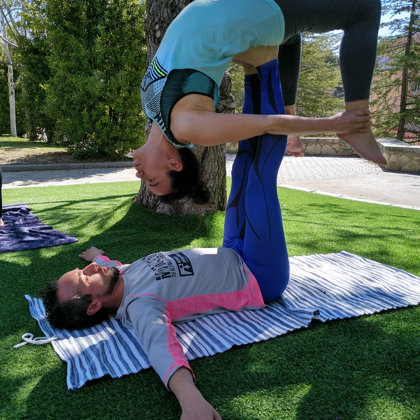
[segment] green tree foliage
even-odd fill
[[[326,35],[315,35],[305,34],[303,38],[300,76],[298,88],[297,109],[297,114],[303,116],[310,116],[317,117],[330,115],[335,113],[339,110],[343,109],[344,105],[341,92],[342,88],[340,72],[338,62],[338,58],[335,53],[339,35],[331,33]],[[236,65],[232,64],[229,69],[232,81],[232,93],[235,99],[237,112],[241,112],[243,101],[243,72],[241,67]]]
[[[146,50],[143,27],[144,3],[132,0],[51,0],[47,1],[38,0],[31,2],[34,9],[28,11],[27,22],[33,34],[22,49],[22,61],[25,65],[26,100],[29,106],[32,97],[34,110],[29,113],[31,135],[37,135],[44,129],[49,137],[54,137],[55,141],[65,145],[77,156],[103,155],[113,158],[121,157],[131,149],[138,146],[144,137],[144,119],[141,112],[140,83],[145,67]]]
[[[381,136],[396,137],[401,140],[412,141],[418,141],[420,130],[420,52],[419,15],[418,0],[383,0],[383,7],[390,19],[383,24],[391,35],[383,38],[378,45],[378,62],[372,88],[372,103],[375,131],[376,135]]]
[[[302,52],[301,63],[296,110],[297,115],[306,116],[319,117],[331,115],[344,108],[344,103],[341,96],[342,88],[341,76],[338,64],[338,57],[335,55],[336,47],[340,35],[330,33],[328,34],[318,35],[304,34],[302,41]]]
[[[51,50],[49,41],[46,35],[46,18],[44,5],[42,1],[35,1],[28,4],[22,17],[30,33],[30,37],[22,37],[19,41],[19,49],[17,49],[17,58],[23,69],[23,77],[22,83],[24,87],[22,91],[21,100],[25,110],[25,130],[30,140],[36,140],[42,138],[47,139],[49,143],[54,141],[54,128],[55,124],[54,119],[50,116],[46,105],[47,99],[45,84],[51,79],[51,72],[48,62],[48,58]]]

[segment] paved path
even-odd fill
[[[410,174],[384,171],[378,166],[359,158],[341,157],[309,157],[297,158],[285,156],[278,175],[278,185],[290,188],[350,199],[390,205],[420,210],[420,174]],[[80,167],[76,170],[74,165],[69,169],[59,169],[57,164],[54,170],[27,170],[23,166],[20,172],[9,172],[9,168],[3,167],[3,188],[17,188],[33,186],[44,186],[123,181],[139,182],[132,167],[106,167],[102,164],[98,167],[84,168]],[[229,175],[234,156],[228,154],[227,161],[227,171]]]

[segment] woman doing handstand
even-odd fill
[[[301,134],[335,132],[365,158],[380,164],[386,163],[371,131],[368,105],[370,86],[375,63],[377,36],[380,14],[380,0],[196,0],[184,9],[168,28],[159,48],[142,81],[142,104],[151,127],[147,142],[133,154],[137,174],[151,191],[167,200],[190,196],[197,202],[207,201],[208,195],[199,176],[199,166],[190,148],[194,145],[212,146],[226,142],[234,142],[266,134]],[[286,113],[293,114],[299,65],[300,32],[322,32],[343,28],[344,34],[340,51],[340,65],[343,79],[346,112],[325,118],[306,118],[293,115],[217,114],[215,110],[219,99],[218,89],[225,71],[232,60],[243,66],[245,75],[257,74],[257,68],[280,59],[280,75],[286,98]],[[278,90],[277,81],[268,80],[272,92]],[[266,101],[273,101],[269,94]]]

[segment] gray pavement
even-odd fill
[[[420,210],[420,174],[413,174],[384,171],[376,165],[361,158],[345,157],[310,157],[297,158],[285,156],[277,178],[279,186],[354,200],[376,203]],[[52,168],[48,170],[40,170],[41,166],[35,167],[21,166],[20,168],[3,166],[3,188],[14,188],[52,186],[92,183],[124,181],[139,182],[135,175],[135,170],[125,163],[120,167],[105,163],[86,165],[42,165],[43,169]],[[227,155],[227,173],[230,173],[234,155]]]

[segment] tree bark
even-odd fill
[[[219,146],[209,147],[196,147],[192,149],[201,164],[202,178],[211,194],[210,202],[205,205],[194,205],[190,199],[180,200],[173,205],[168,205],[161,202],[158,197],[154,195],[148,190],[143,182],[135,201],[141,205],[157,212],[171,214],[177,213],[184,214],[203,214],[225,209],[226,203],[226,148],[224,144]],[[172,21],[191,0],[147,0],[146,5],[146,11],[145,28],[148,51],[147,59],[149,64],[153,58],[167,28]],[[235,107],[231,91],[230,75],[226,72],[220,90],[220,102],[216,112],[233,112]]]
[[[16,121],[15,96],[15,87],[13,75],[13,57],[11,52],[7,41],[6,24],[3,14],[1,14],[2,25],[3,37],[3,44],[6,55],[7,60],[8,72],[8,82],[9,98],[10,120],[10,132],[12,136],[17,136]]]
[[[407,109],[408,80],[408,63],[404,61],[404,65],[402,73],[401,86],[400,106],[399,115],[400,115],[398,124],[397,137],[398,140],[404,141],[406,128],[406,120],[405,113]],[[409,26],[408,31],[405,48],[405,57],[409,56],[411,49],[413,34],[413,30],[415,15],[416,0],[412,0],[412,4],[410,14]]]

